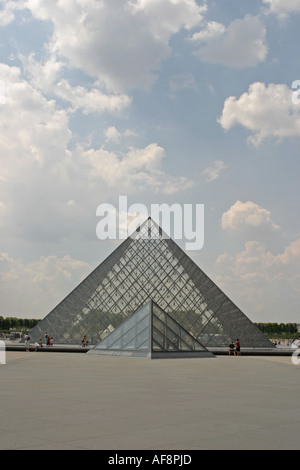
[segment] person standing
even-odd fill
[[[238,337],[235,344],[236,344],[236,346],[235,353],[233,354],[241,356],[241,350],[240,352],[241,345]]]
[[[30,336],[27,335],[25,338],[25,348],[26,352],[29,352],[30,344]]]

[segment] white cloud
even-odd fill
[[[42,257],[38,260],[26,262],[18,258],[14,258],[7,253],[0,253],[0,300],[1,298],[0,310],[4,316],[9,316],[12,311],[20,316],[29,317],[37,316],[41,318],[51,310],[55,306],[54,303],[62,299],[77,284],[88,274],[91,269],[88,263],[74,259],[68,255],[58,256],[50,255],[46,257]]]
[[[240,125],[248,129],[253,132],[252,136],[248,138],[248,142],[258,146],[266,137],[276,137],[280,140],[287,137],[300,136],[300,108],[292,103],[292,93],[289,87],[284,84],[273,84],[265,85],[264,83],[256,82],[251,84],[248,91],[243,94],[238,98],[232,96],[226,99],[222,114],[218,121],[226,131],[235,125]]]
[[[15,11],[23,9],[23,7],[22,2],[10,0],[1,0],[0,2],[0,6],[3,5],[2,9],[0,11],[0,26],[6,26],[14,20],[15,16]]]
[[[29,82],[33,87],[46,93],[55,93],[55,87],[57,82],[62,75],[63,69],[65,66],[64,62],[57,60],[56,56],[53,54],[48,57],[46,61],[42,62],[37,61],[33,52],[28,56],[19,55],[21,60]]]
[[[275,254],[268,250],[265,245],[256,241],[248,241],[245,245],[243,251],[234,255],[227,252],[220,255],[215,262],[216,283],[235,299],[239,306],[255,321],[297,321],[300,297],[299,278],[300,239],[298,238],[283,249],[282,253]]]
[[[106,138],[106,141],[118,142],[121,136],[121,133],[117,130],[115,126],[110,126],[104,130],[104,134]]]
[[[36,60],[32,53],[28,57],[20,56],[29,81],[32,86],[46,94],[56,96],[67,102],[71,105],[70,113],[78,110],[82,110],[84,114],[92,113],[96,113],[100,114],[105,112],[118,113],[131,104],[131,98],[125,94],[108,93],[107,91],[101,91],[101,86],[96,83],[90,89],[83,86],[71,86],[67,79],[62,78],[65,65],[62,61],[58,61],[53,54],[43,63]]]
[[[4,203],[8,216],[0,218],[0,224],[3,244],[6,237],[10,238],[12,234],[17,239],[25,240],[31,237],[34,241],[39,238],[51,239],[54,231],[58,233],[58,224],[54,222],[56,216],[59,221],[60,206],[57,201],[74,198],[68,195],[68,191],[75,191],[70,183],[70,167],[71,153],[68,147],[72,137],[67,113],[63,110],[57,109],[55,101],[45,99],[43,95],[22,78],[20,69],[16,67],[10,67],[4,64],[0,64],[0,75],[6,84],[6,104],[0,106],[0,165],[1,171],[0,200]]]
[[[287,265],[293,262],[298,258],[300,257],[300,239],[298,239],[292,242],[284,249],[283,253],[278,256],[279,260],[282,265]]]
[[[218,160],[214,162],[213,165],[203,170],[202,174],[204,175],[206,182],[210,182],[214,181],[220,177],[220,174],[223,170],[227,168],[224,162],[220,160]]]
[[[214,21],[210,21],[206,23],[206,28],[199,31],[193,34],[191,39],[195,41],[201,41],[205,42],[216,39],[223,35],[226,31],[226,26],[221,23]]]
[[[295,13],[300,13],[300,4],[299,0],[263,0],[263,2],[269,6],[271,12],[272,12],[279,15],[280,16],[284,16]]]
[[[72,87],[67,80],[63,79],[56,85],[55,94],[64,100],[70,103],[73,111],[83,110],[84,114],[94,113],[113,112],[111,113],[119,112],[131,104],[131,98],[124,94],[109,94],[100,92],[98,89],[94,88],[90,90],[86,89],[85,87],[79,86]]]
[[[239,68],[255,66],[260,62],[264,61],[267,55],[266,34],[265,26],[259,18],[251,15],[247,15],[242,19],[236,19],[226,27],[222,24],[214,21],[208,22],[206,28],[194,34],[191,39],[196,43],[200,42],[200,48],[197,49],[196,54],[202,60],[211,63],[223,64],[230,67]]]
[[[114,152],[110,152],[104,149],[91,149],[87,150],[79,149],[83,159],[89,166],[90,181],[97,182],[100,178],[104,182],[111,188],[117,188],[127,193],[131,193],[140,190],[150,189],[155,192],[160,192],[164,194],[172,194],[186,189],[192,186],[193,182],[185,177],[179,177],[168,175],[161,169],[162,165],[162,161],[165,156],[165,150],[154,142],[142,149],[136,148],[131,148],[126,154],[120,155]]]
[[[67,145],[72,135],[68,125],[68,118],[65,110],[58,110],[54,101],[45,99],[42,94],[33,88],[27,81],[23,79],[19,68],[0,64],[0,75],[6,86],[6,104],[0,107],[1,120],[0,125],[0,158],[2,162],[2,176],[6,181],[13,180],[17,175],[24,174],[24,169],[33,164],[39,166],[46,164],[48,157],[51,162],[58,161],[66,154]]]
[[[218,257],[215,264],[219,267],[223,266],[228,270],[227,279],[238,279],[241,281],[246,281],[250,283],[257,282],[263,279],[269,281],[270,281],[273,276],[272,272],[269,268],[277,267],[281,264],[279,256],[275,256],[271,252],[267,251],[264,245],[256,241],[246,241],[244,251],[235,255],[231,255],[228,253],[224,253]]]
[[[107,142],[119,142],[122,137],[126,137],[135,136],[136,134],[135,132],[129,129],[124,130],[126,131],[121,132],[114,126],[110,126],[104,130],[104,134]]]
[[[0,64],[0,75],[6,84],[6,104],[0,106],[0,227],[3,243],[7,242],[13,234],[15,240],[55,243],[62,240],[71,239],[74,232],[90,236],[94,229],[91,219],[98,204],[119,192],[120,188],[132,194],[145,189],[158,193],[171,194],[188,188],[193,184],[188,178],[168,175],[163,169],[164,150],[158,144],[150,144],[144,148],[132,148],[124,154],[118,154],[102,149],[87,148],[83,138],[82,145],[76,144],[76,138],[70,130],[68,113],[64,110],[58,109],[55,100],[48,100],[28,82],[22,78],[20,68]],[[122,135],[128,134],[130,130],[122,132]]]
[[[198,25],[203,19],[202,15],[206,12],[207,8],[204,1],[202,6],[198,5],[194,0],[135,0],[129,2],[136,13],[144,13],[149,19],[149,27],[151,27],[154,34],[168,39],[170,33],[175,33],[182,27],[190,29]]]
[[[169,56],[171,50],[169,44],[170,37],[184,28],[188,30],[201,22],[204,8],[197,5],[196,0],[138,0],[134,1],[124,0],[104,0],[100,2],[95,0],[78,0],[59,2],[44,0],[27,0],[25,3],[35,17],[44,20],[52,20],[54,27],[53,36],[49,45],[50,51],[55,55],[62,55],[73,66],[81,69],[91,76],[96,77],[110,89],[118,91],[137,86],[144,88],[149,87],[155,79],[155,73],[159,68],[162,60]]]
[[[222,218],[222,228],[227,231],[236,232],[250,228],[261,228],[274,230],[278,230],[279,226],[274,223],[271,217],[271,213],[266,209],[261,207],[253,202],[249,201],[245,202],[238,201],[233,205],[231,206],[229,210],[223,213]]]

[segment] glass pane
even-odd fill
[[[156,305],[154,303],[153,310],[153,338],[155,341],[154,349],[160,348],[167,351],[192,351],[197,350],[199,351],[204,349],[202,345],[197,342],[197,341],[165,312]]]
[[[100,343],[95,347],[99,349],[110,349],[131,350],[136,349],[141,347],[145,348],[149,348],[150,326],[150,319],[151,305],[149,303],[142,307],[115,330]]]
[[[140,332],[138,336],[136,336],[136,350],[150,350],[150,331],[149,327]]]
[[[86,334],[90,345],[98,344],[138,310],[139,306],[153,300],[176,322],[172,324],[163,313],[156,312],[157,317],[164,324],[169,328],[165,330],[157,323],[157,328],[163,335],[164,339],[172,342],[172,347],[189,348],[194,349],[199,347],[198,343],[190,339],[189,335],[206,345],[220,346],[227,345],[232,336],[243,338],[243,344],[255,347],[272,347],[271,343],[210,279],[182,251],[174,242],[163,238],[161,230],[151,221],[146,221],[131,239],[122,244],[60,303],[55,309],[30,332],[32,339],[39,339],[45,330],[53,333],[55,343],[81,344],[82,337]],[[122,333],[126,344],[132,345],[129,329],[135,325],[137,337],[147,323],[137,326],[144,314],[139,312],[138,316],[132,324],[126,325],[127,331]],[[101,346],[114,344],[120,346],[120,332],[116,333]],[[188,334],[183,334],[180,328],[176,327],[175,323],[180,325]],[[178,337],[174,343],[172,335]]]

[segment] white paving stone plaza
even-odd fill
[[[300,421],[299,387],[300,383],[300,365],[293,365],[290,357],[253,356],[154,360],[139,358],[96,356],[75,353],[7,351],[6,364],[0,366],[0,404],[1,416],[0,449],[51,449],[146,450],[275,449],[299,449]]]

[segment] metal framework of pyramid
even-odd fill
[[[169,358],[216,357],[210,352],[186,331],[154,302],[150,301],[140,308],[129,318],[92,349],[87,353],[95,355],[120,355],[157,358]]]
[[[272,344],[266,337],[234,303],[224,293],[152,219],[148,218],[137,230],[122,243],[82,282],[42,320],[29,332],[33,342],[44,336],[46,330],[54,339],[55,344],[71,344],[79,345],[83,336],[86,335],[90,344],[96,345],[117,328],[143,305],[152,300],[185,330],[207,348],[227,347],[231,340],[240,339],[242,347],[273,348]]]

